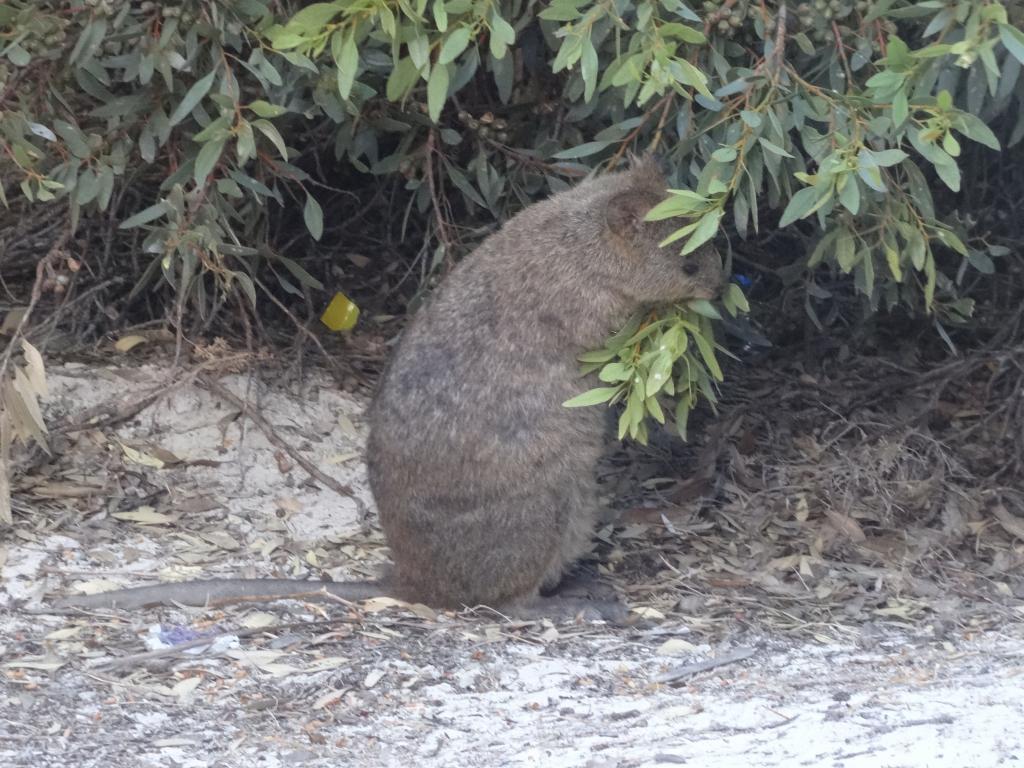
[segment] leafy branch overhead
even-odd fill
[[[616,167],[630,150],[655,149],[672,169],[672,194],[649,216],[680,219],[680,229],[664,245],[687,253],[715,238],[730,263],[734,244],[781,229],[796,242],[786,280],[803,285],[806,313],[822,328],[832,320],[836,278],[861,295],[865,313],[901,307],[933,318],[938,330],[969,319],[973,306],[959,291],[967,274],[994,274],[1006,249],[956,211],[968,157],[1014,148],[1024,136],[1023,7],[986,0],[816,0],[800,3],[711,0],[692,6],[680,0],[561,0],[536,5],[519,0],[341,0],[288,8],[256,0],[115,3],[13,0],[0,8],[0,203],[15,197],[67,211],[76,227],[83,216],[112,213],[150,260],[133,293],[169,288],[178,314],[188,304],[203,314],[237,291],[254,303],[269,271],[285,293],[303,297],[323,287],[314,270],[280,253],[266,231],[269,211],[293,209],[314,240],[326,239],[327,195],[336,177],[353,184],[396,179],[403,221],[419,216],[427,229],[414,254],[424,287],[490,228],[527,204],[591,172]],[[575,402],[624,402],[622,433],[644,438],[646,418],[673,417],[682,432],[691,408],[701,397],[713,403],[721,375],[714,332],[721,309],[700,302],[642,317],[586,360],[607,385]],[[748,306],[735,284],[723,296],[723,309],[734,317]]]

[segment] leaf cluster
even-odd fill
[[[267,270],[281,291],[308,299],[323,287],[314,269],[280,253],[266,227],[270,210],[293,208],[314,240],[325,237],[325,163],[393,184],[389,216],[426,221],[424,241],[409,248],[425,286],[485,232],[520,208],[594,170],[616,168],[629,150],[654,149],[668,161],[673,192],[650,217],[680,217],[680,228],[664,245],[685,253],[724,235],[749,241],[781,228],[798,235],[790,272],[805,289],[810,319],[825,326],[815,309],[831,297],[817,283],[822,274],[849,281],[862,298],[865,315],[898,307],[933,317],[937,325],[968,321],[972,307],[958,292],[966,271],[995,275],[1006,248],[970,227],[971,216],[954,216],[969,145],[1004,153],[1024,139],[1024,13],[1019,5],[989,0],[821,0],[799,4],[707,0],[699,8],[681,0],[553,0],[339,0],[288,7],[259,0],[179,0],[171,3],[50,0],[13,0],[0,7],[0,205],[18,195],[35,205],[52,206],[77,226],[83,217],[112,216],[149,260],[133,291],[171,291],[179,314],[188,306],[207,314],[239,292],[255,305]],[[713,403],[718,374],[713,305],[666,309],[619,334],[592,364],[607,385],[602,397],[625,403],[624,434],[643,438],[645,419],[664,417],[658,398],[673,402],[678,424],[701,397]],[[733,315],[746,311],[746,297],[732,285],[722,304]]]

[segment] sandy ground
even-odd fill
[[[493,616],[437,616],[380,601],[358,608],[293,602],[212,610],[155,610],[64,615],[42,612],[61,593],[204,575],[371,576],[386,554],[372,526],[360,524],[357,503],[317,484],[232,408],[198,387],[184,385],[120,425],[53,437],[56,460],[31,471],[15,487],[16,526],[0,533],[0,766],[401,766],[861,766],[988,766],[1024,764],[1024,632],[1012,621],[998,631],[936,633],[934,627],[870,627],[840,636],[825,626],[793,639],[736,624],[726,633],[704,634],[684,619],[654,620],[645,628],[510,623]],[[234,392],[247,393],[280,437],[372,507],[361,460],[363,404],[320,381],[302,397],[237,378],[224,381]],[[92,368],[72,365],[51,369],[47,411],[52,423],[114,398],[131,398],[164,380],[160,367]],[[208,632],[214,645],[166,650]]]

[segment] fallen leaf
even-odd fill
[[[153,468],[160,469],[164,468],[165,462],[159,458],[131,447],[121,442],[120,444],[126,459],[133,463]]]
[[[20,669],[27,669],[45,671],[54,671],[64,666],[67,662],[65,661],[47,658],[39,658],[37,657],[5,662],[1,665],[3,668]]]
[[[1000,525],[1007,533],[1020,539],[1024,540],[1024,519],[1019,518],[1011,513],[1001,504],[997,504],[992,507],[992,511]]]
[[[272,614],[264,612],[255,612],[246,616],[242,623],[243,627],[251,629],[262,628],[272,626],[277,623],[278,617]]]
[[[23,307],[18,307],[10,310],[5,316],[3,321],[0,325],[0,334],[7,335],[12,335],[17,328],[25,314],[27,308]]]
[[[835,527],[843,534],[855,542],[862,542],[866,540],[866,536],[861,527],[853,518],[830,509],[825,509],[825,513],[831,523]]]
[[[123,353],[127,352],[139,345],[148,341],[147,337],[139,335],[129,335],[120,338],[114,345],[116,350]]]
[[[315,700],[313,704],[313,709],[321,709],[338,702],[343,697],[346,692],[346,689],[338,690],[330,689]]]
[[[137,523],[145,525],[164,525],[176,522],[177,517],[175,516],[157,512],[153,507],[143,505],[132,511],[111,513],[112,517],[118,519]]]
[[[45,374],[45,370],[42,357],[36,348],[23,338],[22,343],[22,347],[26,362],[25,370],[33,389],[38,396],[45,398],[48,394],[48,388]]]
[[[680,638],[671,638],[663,643],[655,652],[657,655],[666,656],[674,656],[692,653],[698,650],[696,646],[689,642]]]
[[[69,627],[56,630],[46,635],[44,639],[55,641],[65,640],[73,637],[79,634],[82,628],[83,627],[77,626],[75,627]]]
[[[123,585],[107,579],[95,579],[77,583],[73,585],[76,594],[91,595],[119,588]]]
[[[303,670],[308,673],[317,672],[335,669],[349,664],[351,659],[344,657],[326,657],[315,660]]]
[[[410,605],[403,601],[389,597],[382,596],[368,599],[362,602],[362,607],[368,613],[377,613],[392,608],[406,608]]]
[[[209,543],[226,550],[232,551],[239,549],[240,545],[235,539],[226,533],[221,531],[210,531],[197,534],[203,539]]]
[[[192,694],[202,681],[201,677],[197,675],[182,680],[176,684],[171,689],[171,693],[178,698],[180,704],[184,704],[190,699]]]
[[[661,620],[665,618],[665,615],[657,609],[650,607],[638,607],[632,609],[631,612],[642,618],[657,620]]]
[[[339,414],[338,419],[338,423],[342,433],[345,437],[354,438],[358,438],[358,433],[351,419],[346,414]]]
[[[326,460],[328,464],[336,465],[345,463],[359,457],[359,453],[355,451],[333,455]]]

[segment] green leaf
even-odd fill
[[[699,221],[698,225],[681,251],[681,255],[686,255],[692,252],[709,240],[714,237],[719,228],[719,224],[724,212],[721,208],[716,208],[703,215]]]
[[[255,309],[257,303],[255,286],[249,275],[237,271],[229,274],[237,280],[243,291],[246,295]]]
[[[227,138],[217,138],[209,141],[202,145],[197,155],[194,170],[194,179],[197,187],[203,186],[219,159]]]
[[[693,336],[704,362],[712,376],[718,381],[723,381],[724,377],[713,350],[712,346],[702,333],[695,333]]]
[[[409,57],[402,57],[391,70],[386,83],[386,97],[393,102],[397,102],[406,96],[419,79],[419,71],[414,62]]]
[[[647,413],[660,424],[665,424],[665,417],[662,409],[656,398],[652,396],[648,396],[645,400],[644,403]]]
[[[953,122],[954,127],[965,137],[997,151],[1001,148],[999,140],[988,126],[977,116],[969,113],[961,113]]]
[[[911,262],[917,271],[923,270],[925,262],[926,250],[926,243],[924,237],[917,228],[913,228],[907,235],[907,242],[906,249]]]
[[[302,267],[292,259],[279,255],[274,258],[284,265],[301,284],[322,291],[324,287],[321,281],[314,277]]]
[[[620,391],[620,387],[602,387],[589,390],[562,403],[563,406],[568,408],[589,406],[607,402]]]
[[[553,155],[553,159],[576,159],[596,154],[614,143],[610,141],[592,141],[564,150]]]
[[[764,138],[759,138],[758,141],[764,148],[777,155],[789,158],[793,158],[794,156],[782,148],[775,144]]]
[[[291,31],[306,33],[318,33],[341,11],[340,3],[335,2],[329,3],[314,3],[308,5],[298,12],[288,21],[287,28]]]
[[[736,159],[738,153],[736,148],[733,146],[723,146],[713,152],[710,159],[720,163],[728,163]]]
[[[489,40],[491,54],[497,59],[502,59],[505,55],[507,48],[515,42],[515,31],[511,24],[496,13],[494,13],[491,22],[491,31]]]
[[[703,72],[698,69],[688,61],[684,59],[678,59],[678,63],[682,70],[683,74],[682,81],[687,84],[695,88],[696,90],[709,99],[715,99],[707,86],[707,79]]]
[[[807,264],[808,268],[813,268],[823,261],[826,251],[832,246],[839,234],[840,230],[833,229],[823,236],[816,245],[809,258]]]
[[[842,231],[836,239],[836,258],[837,262],[844,273],[849,274],[857,263],[857,254],[855,250],[856,244],[853,235],[847,231]]]
[[[861,292],[867,296],[873,295],[875,285],[874,262],[873,255],[869,248],[864,248],[857,256],[859,268],[855,275],[855,284]]]
[[[960,145],[951,132],[948,132],[943,136],[942,143],[943,150],[949,155],[954,158],[958,157],[961,153],[961,149]]]
[[[587,352],[578,356],[577,360],[584,363],[601,363],[606,362],[612,359],[616,356],[616,352],[612,350],[604,349]]]
[[[896,282],[902,282],[903,276],[900,261],[900,254],[893,248],[886,246],[884,249],[888,265],[891,273]]]
[[[930,310],[933,302],[937,278],[936,267],[933,255],[929,252],[926,256],[924,268],[926,279],[925,293],[926,307]]]
[[[995,265],[990,256],[982,251],[970,250],[968,257],[968,261],[975,269],[984,274],[993,274],[995,271]]]
[[[209,91],[212,85],[216,75],[216,68],[194,84],[186,93],[182,100],[168,118],[168,122],[171,127],[182,121],[198,104]]]
[[[934,167],[937,174],[944,183],[954,192],[959,192],[961,187],[961,173],[958,166],[955,163],[943,164],[934,163]]]
[[[874,151],[863,150],[870,154],[878,166],[886,167],[895,165],[903,161],[908,157],[907,153],[899,149],[886,149],[888,150]]]
[[[1020,62],[1024,65],[1024,32],[1008,24],[1003,24],[999,26],[1001,40],[1008,51]]]
[[[749,304],[747,299],[740,286],[734,283],[730,283],[726,290],[726,296],[734,306],[743,312],[749,312]]]
[[[137,213],[125,220],[119,225],[119,229],[127,229],[137,227],[157,219],[165,215],[168,209],[166,202],[161,202],[151,206]]]
[[[239,165],[243,165],[256,156],[257,152],[251,123],[243,119],[239,119],[236,135],[236,149]]]
[[[342,40],[340,31],[335,32],[332,38],[332,52],[337,68],[337,81],[339,94],[344,101],[350,97],[358,68],[358,50],[355,42],[353,29]],[[335,42],[341,40],[340,46]]]
[[[79,175],[75,192],[75,200],[80,206],[85,205],[90,202],[96,197],[99,188],[98,179],[95,173],[89,168],[85,168]]]
[[[590,102],[597,86],[598,70],[598,55],[591,39],[587,38],[583,43],[580,62],[581,68],[581,75],[585,83],[584,98],[584,102]]]
[[[899,128],[905,121],[909,114],[909,107],[908,98],[905,90],[901,88],[893,98],[892,111],[892,118],[894,127]]]
[[[444,0],[433,0],[432,9],[436,27],[439,31],[443,33],[447,31],[448,23],[448,18]]]
[[[866,150],[862,150],[857,170],[858,176],[871,188],[880,192],[886,192],[887,188],[882,177],[880,169],[871,156],[864,156]]]
[[[427,87],[428,101],[428,110],[430,118],[434,123],[438,122],[448,96],[449,76],[447,65],[435,64],[431,72]]]
[[[742,120],[747,126],[753,129],[759,128],[763,124],[763,119],[759,113],[748,110],[742,110],[740,114]]]
[[[860,194],[859,185],[856,178],[849,174],[845,176],[846,180],[839,194],[839,201],[851,214],[855,215],[859,212],[860,202]]]
[[[620,362],[612,362],[602,367],[598,375],[599,380],[608,383],[615,383],[630,380],[634,374],[632,368]]]
[[[215,120],[210,122],[203,130],[193,136],[193,141],[200,143],[204,143],[209,140],[216,137],[225,138],[229,135],[232,115],[223,115]]]
[[[318,241],[321,239],[323,232],[323,215],[322,208],[312,195],[307,195],[303,213],[304,221],[308,230],[314,239]]]
[[[687,397],[682,397],[677,404],[675,414],[675,421],[678,432],[681,438],[685,441],[687,440],[687,426],[690,413],[692,409],[691,403]]]
[[[64,141],[68,148],[74,156],[80,159],[88,158],[92,153],[81,131],[75,126],[63,120],[56,120],[54,123],[54,128],[56,132]]]
[[[247,105],[247,108],[252,111],[258,116],[264,118],[272,118],[277,117],[287,112],[286,108],[278,105],[272,104],[264,100],[255,100]]]
[[[252,125],[262,132],[276,147],[282,159],[288,161],[288,151],[283,139],[275,126],[267,120],[260,119],[253,122]]]
[[[450,33],[445,40],[441,48],[438,60],[441,64],[447,64],[455,60],[467,48],[471,34],[471,28],[467,26],[462,26]]]
[[[718,320],[722,319],[721,315],[715,307],[707,299],[696,299],[688,302],[687,306],[696,313],[710,319]]]
[[[795,193],[783,213],[779,223],[780,228],[787,226],[797,220],[807,216],[823,204],[828,195],[823,195],[816,187],[806,187]]]
[[[952,231],[941,228],[937,228],[933,230],[937,239],[950,248],[965,257],[969,255],[968,250],[962,241]]]
[[[21,67],[27,66],[31,63],[32,57],[27,50],[17,43],[13,43],[5,49],[5,54],[10,62],[16,66]]]

